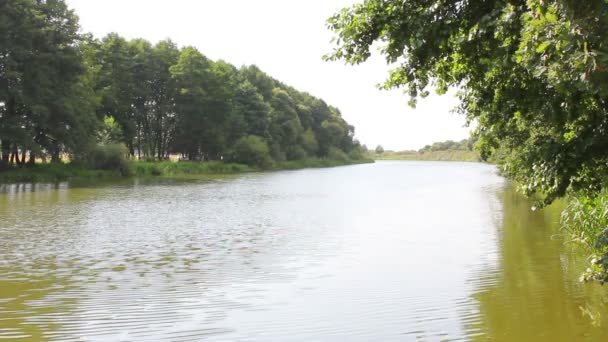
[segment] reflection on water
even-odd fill
[[[530,204],[513,192],[495,173],[492,166],[471,163],[383,162],[372,165],[247,175],[209,180],[126,182],[94,187],[78,184],[3,186],[0,190],[0,340],[176,341],[225,340],[352,340],[599,341],[608,340],[608,325],[600,313],[607,311],[605,288],[576,282],[582,261],[564,245],[557,228],[559,208],[531,213]]]
[[[560,234],[559,225],[560,212],[564,207],[558,203],[540,212],[534,212],[530,210],[532,203],[521,197],[512,188],[508,187],[500,194],[502,206],[502,222],[497,228],[499,251],[500,255],[498,264],[483,269],[471,279],[475,287],[473,297],[478,301],[480,313],[476,322],[467,325],[467,329],[470,333],[481,332],[474,340],[528,341],[606,341],[608,337],[608,327],[602,313],[606,311],[608,298],[606,288],[596,284],[583,284],[577,281],[585,261],[572,247],[563,245],[566,238]],[[592,316],[584,313],[587,309]]]

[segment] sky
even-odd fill
[[[144,38],[152,42],[169,38],[180,46],[194,46],[211,59],[221,59],[238,66],[255,64],[271,76],[289,85],[323,99],[329,104],[340,109],[344,118],[356,128],[356,137],[370,148],[381,145],[388,150],[417,149],[437,141],[463,139],[468,137],[470,129],[464,126],[465,118],[450,111],[459,103],[452,93],[440,96],[434,94],[420,101],[415,110],[407,106],[408,97],[400,90],[386,91],[376,88],[387,76],[388,67],[382,57],[377,55],[362,65],[350,66],[340,62],[326,62],[321,58],[335,47],[330,41],[334,34],[326,28],[326,19],[342,8],[354,4],[356,0],[160,0],[67,0],[68,5],[76,11],[83,31],[100,37],[114,31],[127,38]]]

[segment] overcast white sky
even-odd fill
[[[324,62],[321,57],[333,49],[330,40],[333,35],[326,27],[325,20],[339,9],[358,2],[354,0],[131,0],[66,0],[70,7],[76,10],[83,30],[100,37],[110,32],[116,32],[127,38],[144,38],[154,42],[171,37],[179,46],[193,45],[212,60],[222,59],[238,66],[254,64],[276,79],[320,98],[341,110],[345,119],[356,127],[356,137],[371,148],[381,143],[387,150],[417,149],[432,142],[450,139],[457,140],[468,137],[469,128],[464,127],[464,118],[449,112],[458,102],[452,95],[432,96],[419,102],[417,109],[407,107],[408,97],[400,91],[380,91],[376,87],[387,75],[387,66],[380,57],[359,66],[347,66],[340,62]]]

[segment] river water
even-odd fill
[[[268,341],[608,341],[608,291],[599,285],[577,282],[585,262],[564,241],[558,226],[559,207],[532,213],[529,202],[517,195],[490,165],[472,163],[440,162],[380,162],[368,165],[242,175],[215,179],[131,181],[93,186],[85,184],[15,185],[0,187],[0,339],[31,341],[224,341],[245,340]]]

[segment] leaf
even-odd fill
[[[545,41],[537,47],[536,52],[539,53],[544,53],[549,46],[552,45],[552,42],[548,41]]]

